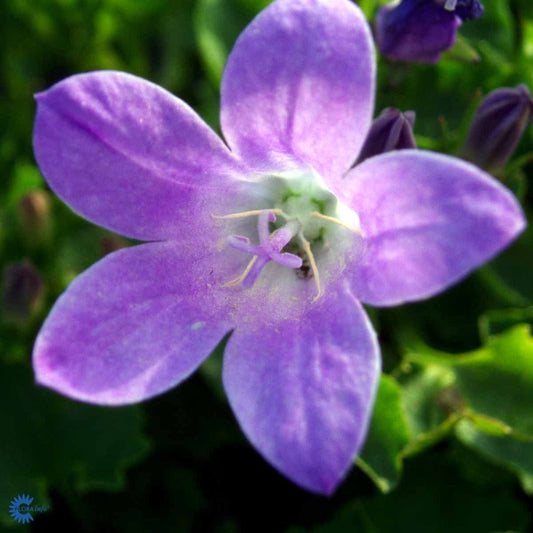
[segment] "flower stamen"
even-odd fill
[[[215,215],[211,214],[211,217],[217,219],[234,219],[255,216],[259,215],[263,213],[272,213],[276,215],[281,215],[286,217],[281,209],[261,209],[259,210],[254,210],[229,214],[225,215]]]
[[[319,273],[315,260],[314,256],[311,249],[310,243],[302,236],[300,236],[302,243],[303,248],[309,260],[310,265],[317,290],[317,293],[311,302],[314,303],[322,296],[322,292]]]
[[[351,231],[357,234],[362,235],[362,233],[360,229],[343,222],[336,218],[325,215],[316,211],[313,212],[309,215],[329,222],[334,223]]]
[[[256,262],[258,258],[258,256],[254,256],[250,261],[241,275],[234,279],[229,281],[226,283],[222,285],[222,288],[232,287],[237,285],[244,281],[244,280],[248,275]]]

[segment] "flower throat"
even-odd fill
[[[265,196],[271,199],[273,207],[240,212],[223,215],[212,215],[212,218],[230,220],[257,216],[257,230],[259,245],[253,244],[248,237],[233,234],[227,238],[228,244],[233,248],[251,255],[252,257],[243,272],[237,277],[225,283],[222,287],[231,287],[241,284],[245,288],[252,287],[266,264],[272,261],[296,271],[296,277],[300,279],[313,278],[316,288],[316,294],[312,302],[318,301],[322,294],[321,279],[313,249],[323,241],[328,226],[335,225],[340,226],[348,231],[361,235],[357,214],[340,204],[334,195],[324,187],[313,177],[285,178],[270,175],[261,182],[263,192],[268,192]]]

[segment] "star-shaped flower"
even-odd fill
[[[404,150],[370,158],[350,171],[370,127],[374,101],[375,62],[370,30],[359,8],[347,0],[277,0],[264,10],[240,36],[228,60],[221,86],[221,126],[227,144],[220,140],[186,104],[150,82],[120,72],[96,72],[70,77],[37,96],[38,108],[34,134],[35,155],[51,188],[83,217],[126,236],[153,242],[113,252],[77,278],[60,298],[42,328],[35,345],[34,364],[37,381],[75,399],[109,406],[140,402],[172,388],[193,373],[228,333],[222,380],[233,410],[247,438],[273,466],[299,485],[317,493],[331,493],[349,469],[365,439],[380,371],[380,357],[376,336],[361,304],[388,306],[419,300],[440,292],[505,247],[524,228],[524,218],[516,199],[500,184],[468,162],[419,150]]]

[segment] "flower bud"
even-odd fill
[[[356,163],[357,165],[369,157],[394,150],[417,148],[413,130],[416,115],[414,111],[407,111],[403,114],[400,110],[393,108],[385,108],[372,124],[364,143]]]
[[[433,63],[438,61],[442,52],[452,47],[455,41],[457,31],[463,20],[476,18],[482,15],[484,10],[479,0],[403,0],[400,4],[393,3],[385,6],[378,11],[375,22],[376,36],[376,41],[382,55],[390,59],[413,62]]]
[[[100,247],[101,255],[104,256],[109,254],[113,252],[128,246],[128,243],[122,238],[118,236],[112,235],[108,235],[110,236],[105,236],[100,239]]]
[[[531,121],[533,113],[533,101],[528,87],[522,84],[514,88],[500,88],[492,92],[485,98],[476,112],[467,135],[463,151],[465,158],[488,170],[503,168],[511,157],[517,146],[524,131]]]
[[[48,240],[50,236],[51,227],[50,206],[50,198],[47,192],[42,190],[35,190],[25,194],[19,201],[18,206],[18,215],[26,240],[32,245],[39,245]]]
[[[39,305],[43,291],[43,282],[39,273],[30,261],[25,260],[20,262],[16,262],[9,265],[4,269],[2,288],[2,310],[5,318],[11,321],[25,321]]]

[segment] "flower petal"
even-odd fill
[[[221,91],[221,122],[225,137],[232,149],[249,160],[266,162],[278,154],[287,154],[313,166],[325,179],[338,180],[356,158],[370,125],[374,101],[375,58],[370,30],[359,8],[347,0],[277,0],[259,14],[241,35],[229,57],[223,77]]]
[[[388,306],[423,299],[438,293],[465,276],[472,270],[491,258],[509,244],[525,228],[525,218],[515,197],[496,180],[473,165],[452,157],[421,151],[404,150],[374,157],[354,168],[346,178],[346,195],[350,196],[349,204],[359,215],[367,248],[362,260],[354,269],[354,292],[363,302],[378,306]]]
[[[330,494],[348,471],[356,454],[362,446],[368,426],[380,369],[379,350],[372,327],[360,305],[344,282],[330,287],[328,292],[303,315],[265,328],[259,316],[256,322],[237,327],[226,347],[223,377],[230,403],[242,429],[251,442],[272,465],[295,483],[313,492]]]
[[[174,243],[151,243],[119,251],[106,257],[77,278],[59,299],[42,328],[35,345],[33,362],[37,381],[74,399],[105,405],[117,405],[137,402],[161,393],[187,378],[203,361],[232,327],[227,317],[227,298],[209,287],[218,285],[216,264],[211,255],[201,252],[186,255],[184,249]]]
[[[53,190],[79,214],[100,225],[133,238],[153,240],[175,238],[183,232],[183,221],[209,216],[205,209],[210,197],[230,195],[239,172],[236,160],[215,133],[185,104],[163,89],[140,78],[120,72],[105,71],[72,76],[37,95],[38,108],[34,131],[34,150],[40,168]]]

